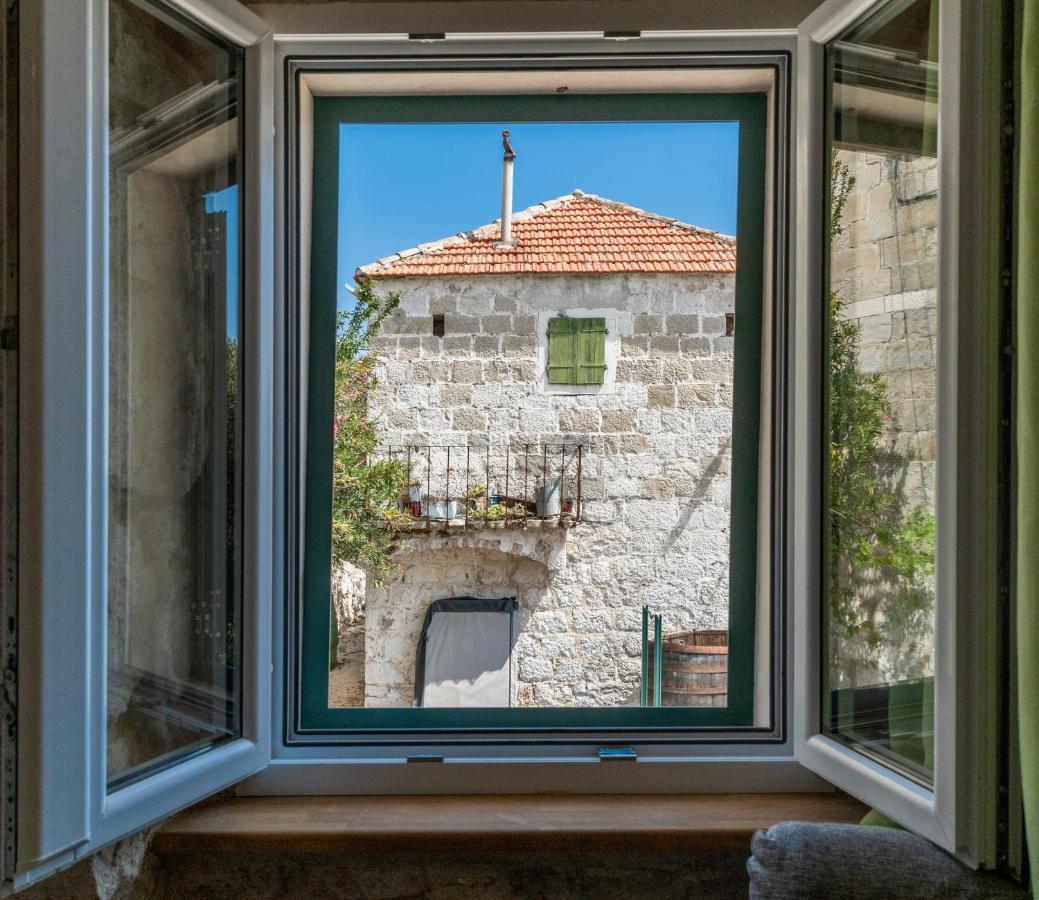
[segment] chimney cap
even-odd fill
[[[513,160],[517,157],[509,141],[510,132],[507,130],[502,130],[502,140],[504,151],[504,160]]]

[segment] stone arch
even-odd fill
[[[369,580],[366,604],[365,658],[365,705],[369,707],[410,707],[414,688],[415,652],[426,610],[433,600],[456,596],[473,596],[487,598],[516,597],[519,605],[516,615],[516,635],[520,634],[544,599],[555,569],[547,563],[559,563],[549,547],[515,540],[461,537],[426,540],[409,538],[394,552],[395,574],[379,586]]]

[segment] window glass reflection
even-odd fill
[[[937,305],[938,301],[937,0],[919,0],[910,4],[889,4],[828,47],[830,111],[828,374],[828,671],[824,721],[829,731],[927,781],[933,769],[933,727]]]
[[[236,734],[239,728],[238,548],[240,389],[238,100],[241,74],[240,52],[217,44],[161,7],[120,0],[110,0],[110,170],[108,758],[109,787],[115,787],[170,760]]]

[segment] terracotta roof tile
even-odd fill
[[[568,195],[542,203],[513,215],[513,244],[501,245],[499,221],[468,232],[406,250],[357,269],[356,279],[399,277],[475,275],[513,273],[697,272],[732,273],[736,268],[736,239],[576,190]]]

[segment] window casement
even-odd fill
[[[795,632],[805,644],[795,663],[794,733],[797,758],[831,782],[973,864],[991,865],[996,857],[998,723],[1005,700],[997,673],[1004,653],[1000,620],[1000,490],[1002,450],[999,416],[1000,225],[1006,213],[1002,197],[999,104],[985,98],[998,97],[1000,10],[950,0],[904,3],[825,3],[802,25],[799,49],[800,188],[796,214],[800,299],[795,323],[799,378],[813,385],[794,405],[794,429],[810,438],[797,455],[795,482],[814,487],[797,491],[793,512],[808,539],[800,545],[795,563]],[[903,429],[898,441],[873,443],[888,466],[907,475],[894,487],[863,466],[863,431],[846,429],[846,411],[858,400]],[[850,517],[889,503],[871,534],[860,533]],[[877,351],[885,319],[896,324],[886,349]],[[865,649],[871,643],[897,654],[888,663]],[[897,71],[898,98],[878,86]],[[908,57],[893,48],[908,40],[915,44]],[[918,553],[917,564],[902,566],[903,552]],[[845,477],[865,478],[856,494]],[[864,616],[864,598],[882,615]],[[849,356],[849,340],[861,349]]]
[[[548,384],[591,385],[603,384],[606,367],[606,318],[556,316],[550,319],[548,325]]]
[[[303,39],[280,35],[234,0],[45,0],[20,6],[21,43],[18,640],[4,655],[18,660],[17,791],[3,798],[17,810],[18,832],[8,836],[5,880],[21,886],[232,784],[245,793],[814,790],[833,783],[975,865],[995,862],[1000,722],[998,435],[1001,148],[999,112],[1000,5],[951,0],[826,0],[795,34],[653,33],[623,45],[597,36],[465,36],[428,46],[391,37],[311,39],[310,12],[299,12]],[[740,121],[737,308],[702,312],[696,331],[651,332],[653,322],[570,300],[543,316],[517,345],[535,347],[525,376],[541,407],[568,408],[568,423],[596,422],[603,457],[642,443],[622,429],[611,380],[661,365],[660,381],[625,390],[645,397],[658,444],[681,445],[682,405],[698,397],[658,355],[706,348],[736,362],[730,386],[732,449],[709,453],[726,478],[731,515],[714,530],[729,529],[729,693],[740,701],[725,708],[477,709],[329,709],[328,699],[331,472],[339,132],[342,122],[547,121],[549,106],[588,121]],[[931,372],[934,460],[923,481],[934,508],[933,665],[908,692],[914,724],[927,721],[910,743],[883,745],[863,710],[891,717],[905,691],[865,697],[845,671],[834,682],[830,527],[829,298],[835,279],[886,268],[898,241],[870,249],[866,227],[836,238],[828,230],[833,153],[879,177],[864,205],[890,204],[893,229],[931,209],[938,227],[914,249],[933,254],[911,277],[934,282],[876,295],[842,296],[873,340],[884,338],[868,314],[934,327],[934,345],[893,348],[872,358],[926,360]],[[170,27],[226,65],[222,71],[169,73],[174,88],[114,120],[109,52],[127,48],[121,27],[156,35]],[[157,710],[169,752],[112,760],[113,701]],[[448,483],[441,509],[501,514],[483,535],[502,535],[521,499],[490,477],[479,497]],[[421,347],[458,338],[456,311],[424,305],[393,339]],[[197,566],[192,585],[154,578],[160,536],[175,533]],[[177,627],[200,613],[186,669],[163,671],[155,631]],[[163,283],[167,303],[134,308],[146,271],[179,241],[186,247]],[[667,482],[633,470],[667,504],[711,505],[695,478]],[[874,53],[875,35],[904,14],[920,39],[912,52]],[[540,502],[566,524],[566,460],[557,497],[543,464]],[[171,719],[202,709],[213,733],[196,742]],[[199,417],[178,425],[171,391],[178,378]],[[611,343],[644,350],[645,366],[613,366]],[[150,481],[134,477],[173,452],[185,463]],[[890,116],[881,84],[897,84],[907,100]],[[164,431],[136,428],[132,416],[168,417]],[[127,232],[148,234],[154,254],[144,260]],[[233,370],[239,379],[234,397],[212,384]],[[161,615],[148,605],[162,586],[171,598]],[[624,747],[627,762],[603,762],[609,748]],[[584,516],[582,529],[599,499],[583,492]],[[238,278],[240,304],[220,304]],[[226,251],[237,226],[239,267]],[[237,317],[238,347],[226,343],[231,318]],[[207,596],[224,592],[229,605],[206,607]],[[905,116],[924,121],[906,142]],[[218,132],[202,149],[193,128]],[[417,497],[419,515],[440,498]],[[618,506],[630,520],[644,505]],[[200,363],[190,385],[184,361]]]
[[[783,442],[776,408],[783,385],[765,378],[776,352],[765,335],[776,308],[763,263],[776,251],[766,242],[767,140],[772,72],[760,71],[759,91],[739,94],[649,93],[623,101],[611,94],[570,96],[564,106],[548,95],[489,94],[375,97],[325,89],[306,104],[312,116],[300,136],[313,134],[312,187],[300,178],[302,207],[311,199],[309,280],[298,301],[306,327],[306,382],[297,382],[308,428],[287,438],[301,444],[302,591],[289,599],[288,617],[299,656],[287,672],[293,745],[386,744],[406,734],[457,748],[460,736],[509,730],[519,742],[547,733],[586,749],[591,730],[612,742],[653,733],[698,737],[697,729],[731,729],[775,739],[776,649],[765,639],[782,595],[773,570],[778,537],[760,532],[764,507],[778,505],[770,448]],[[487,128],[491,137],[510,124],[551,122],[555,128],[614,127],[619,119],[651,141],[658,121],[694,128],[723,121],[735,140],[735,239],[578,190],[515,216],[513,246],[497,248],[495,225],[471,231],[476,263],[465,262],[465,235],[392,254],[358,268],[367,290],[401,301],[367,349],[379,386],[366,411],[380,427],[382,461],[403,469],[408,499],[383,498],[393,514],[404,508],[415,521],[394,535],[393,573],[380,584],[367,578],[362,615],[346,624],[364,643],[364,668],[346,690],[334,690],[328,650],[342,617],[331,613],[343,576],[328,535],[350,524],[338,511],[333,466],[346,458],[334,362],[341,291],[337,253],[350,222],[339,193],[374,176],[345,166],[364,155],[365,129],[390,127],[423,144],[423,127]],[[503,708],[413,708],[413,651],[428,604],[469,593],[461,573],[490,598],[520,595],[511,665],[514,696]],[[514,250],[534,255],[539,237],[591,220],[590,232],[572,235],[579,270],[515,272]],[[581,599],[576,562],[583,544],[617,541],[617,576],[601,601]],[[657,272],[611,272],[610,248],[594,242],[619,219],[621,229],[642,229]],[[711,657],[710,672],[671,686],[671,668],[687,655]],[[654,677],[658,644],[666,698],[659,703],[639,703],[640,686]],[[724,310],[739,307],[746,327],[734,343],[724,337]],[[442,303],[447,308],[443,338],[418,337]],[[469,276],[469,265],[495,265],[495,253],[503,258],[493,277]],[[663,618],[662,641],[655,641],[642,607]],[[636,315],[636,288],[658,314]],[[316,71],[301,81],[304,91],[316,79],[337,77]],[[635,512],[649,516],[636,537]],[[737,242],[742,267],[731,272]],[[721,261],[706,273],[704,259]]]
[[[273,41],[267,24],[239,4],[202,1],[149,3],[44,0],[19,6],[21,115],[20,150],[20,467],[18,615],[18,661],[17,792],[4,798],[16,807],[17,831],[8,835],[5,880],[24,884],[264,768],[269,760],[267,678],[270,604],[271,254],[271,147],[255,138],[271,131]]]

